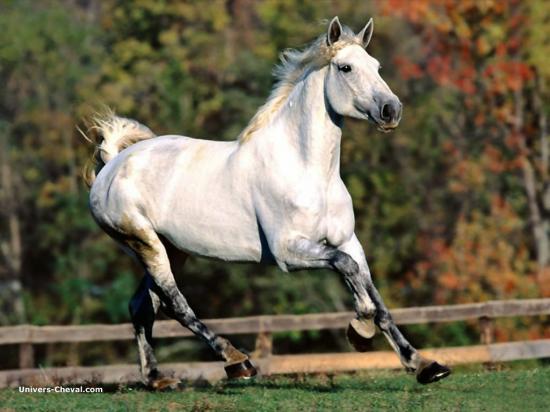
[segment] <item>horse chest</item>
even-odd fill
[[[330,244],[337,245],[341,244],[353,234],[354,220],[351,199],[343,186],[331,182],[323,185],[308,184],[299,186],[287,200],[284,212],[289,220],[291,230],[299,232],[313,240],[327,240]]]

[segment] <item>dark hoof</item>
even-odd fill
[[[229,379],[249,379],[257,375],[257,371],[250,361],[250,360],[246,359],[244,361],[224,366],[227,375]]]
[[[422,384],[427,384],[431,383],[436,382],[450,375],[451,371],[447,366],[441,365],[435,361],[433,361],[426,366],[419,370],[416,377],[418,382]]]
[[[366,321],[361,321],[357,319],[353,319],[348,326],[346,334],[349,342],[354,347],[356,351],[361,352],[366,352],[372,348],[372,344],[371,339],[375,333],[375,329],[374,324],[372,320]]]

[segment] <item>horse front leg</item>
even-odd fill
[[[330,245],[322,243],[314,242],[304,238],[300,238],[289,242],[288,255],[281,266],[288,271],[312,268],[324,268],[331,269],[343,275],[344,281],[352,293],[354,298],[354,306],[359,320],[366,322],[374,318],[376,308],[367,291],[365,283],[361,276],[361,269],[357,261],[345,251]],[[374,335],[373,331],[370,337]]]
[[[285,261],[283,267],[289,270],[309,268],[328,268],[339,272],[343,277],[346,284],[353,295],[354,301],[354,306],[357,316],[351,321],[347,331],[348,339],[357,351],[364,352],[370,348],[370,339],[375,335],[375,327],[374,320],[377,308],[367,292],[364,274],[367,268],[365,259],[357,259],[351,254],[354,252],[353,248],[338,248],[328,245],[314,242],[301,238],[290,242],[289,252],[292,258]]]
[[[451,372],[447,366],[441,365],[435,361],[424,358],[418,352],[408,341],[402,334],[395,324],[389,311],[386,307],[379,293],[374,285],[363,250],[355,234],[350,241],[342,245],[339,249],[350,255],[358,264],[359,271],[358,275],[364,285],[369,296],[375,307],[374,321],[383,333],[390,344],[399,356],[402,363],[406,369],[415,372],[418,382],[424,384],[435,382],[448,376]]]

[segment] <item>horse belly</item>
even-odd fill
[[[166,186],[171,193],[160,208],[162,216],[157,219],[158,224],[157,231],[170,240],[175,246],[192,254],[232,261],[261,261],[262,247],[257,221],[246,184],[236,176],[236,171],[224,161],[225,156],[216,156],[216,150],[211,150],[207,162],[189,164]]]
[[[201,212],[192,212],[188,210],[182,211],[186,214],[161,227],[157,230],[176,247],[189,253],[196,255],[230,261],[245,261],[260,262],[262,254],[262,247],[258,231],[254,226],[254,222],[239,218],[234,215],[228,215],[222,218],[213,214]]]

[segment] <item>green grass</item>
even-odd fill
[[[250,382],[225,383],[209,386],[183,388],[177,391],[154,393],[138,389],[124,388],[110,393],[96,394],[24,394],[12,389],[0,391],[0,411],[18,410],[39,411],[91,410],[112,411],[177,411],[181,410],[250,411],[368,411],[373,410],[430,411],[523,411],[550,410],[550,367],[532,366],[495,372],[484,371],[482,365],[458,369],[447,380],[426,386],[417,384],[413,376],[400,372],[387,371],[337,375],[333,377],[321,376],[265,378]]]

